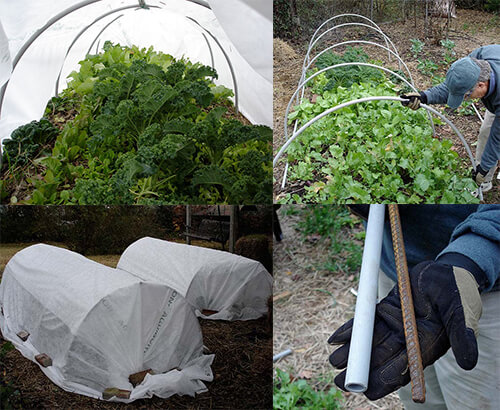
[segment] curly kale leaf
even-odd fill
[[[191,99],[194,99],[199,106],[204,107],[208,107],[214,99],[214,95],[211,91],[209,85],[202,81],[191,81],[185,80],[180,82],[175,85],[175,89],[178,90],[180,96],[182,96],[184,105],[189,103]]]
[[[134,200],[134,195],[129,191],[133,184],[122,179],[120,175],[116,174],[107,180],[99,179],[81,179],[77,180],[72,192],[80,205],[122,204],[132,204]]]
[[[140,163],[149,166],[153,173],[160,172],[167,176],[175,178],[174,182],[181,187],[185,184],[185,179],[192,171],[196,166],[193,162],[193,156],[195,148],[188,138],[180,134],[165,134],[158,143],[154,144],[140,146],[137,152],[137,158]]]
[[[167,69],[166,76],[166,80],[167,84],[174,86],[183,79],[183,77],[185,69],[185,64],[181,61],[177,61],[169,66]]]
[[[149,79],[139,85],[135,91],[133,92],[134,102],[140,109],[143,124],[150,125],[155,117],[160,111],[166,102],[173,99],[178,96],[178,92],[170,86],[165,84],[158,80],[153,78],[154,79]]]
[[[187,68],[184,78],[187,80],[192,81],[203,79],[206,77],[211,77],[217,79],[218,77],[217,73],[214,68],[197,63]]]
[[[253,178],[260,181],[263,177],[263,173],[264,173],[262,165],[269,160],[268,156],[260,151],[254,150],[249,150],[237,164],[238,169],[239,168],[240,172]]]
[[[59,132],[57,128],[53,126],[49,120],[43,118],[39,121],[33,121],[27,124],[21,126],[12,132],[11,138],[4,142],[4,154],[5,162],[10,162],[10,166],[23,165],[27,164],[31,158],[33,159],[48,151],[48,145],[55,141]]]

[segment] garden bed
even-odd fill
[[[464,56],[479,46],[493,43],[499,38],[498,17],[488,13],[463,10],[458,10],[458,18],[453,20],[449,38],[452,43],[437,45],[427,41],[421,51],[415,54],[411,40],[418,40],[423,30],[423,20],[417,20],[417,29],[412,21],[381,24],[381,28],[397,46],[399,53],[411,71],[417,88],[424,89],[443,79],[450,61]],[[275,90],[274,105],[274,146],[275,154],[284,143],[283,117],[289,100],[297,86],[301,71],[302,60],[306,51],[305,42],[299,47],[275,38],[274,85]],[[294,181],[288,181],[283,190],[281,185],[285,161],[280,161],[274,169],[274,197],[277,202],[367,202],[364,193],[360,191],[358,197],[351,197],[334,192],[321,197],[321,191],[331,183],[325,175],[318,175],[316,170],[306,178],[299,178]],[[448,149],[458,153],[459,165],[448,167],[446,171],[448,178],[468,178],[471,165],[460,140],[448,126],[438,124],[436,128],[438,139],[451,141],[451,145]],[[474,150],[480,123],[469,105],[453,114],[447,110],[445,114],[457,127]],[[464,198],[463,189],[456,187],[444,195],[435,195],[430,188],[417,193],[420,202],[459,202],[473,202],[471,198]],[[368,46],[363,49],[373,59],[379,60],[386,68],[397,68],[396,62],[389,63],[385,52],[381,52],[378,48]],[[370,41],[370,36],[362,37],[363,30],[347,30],[338,32],[335,42],[357,38]],[[376,202],[383,200],[402,202],[412,202],[411,195],[406,195],[406,201],[396,195],[405,189],[400,189],[392,199],[383,195],[368,198],[368,202]],[[498,183],[495,179],[493,190],[485,195],[485,202],[494,203],[499,201]],[[351,170],[352,180],[342,184],[347,192],[351,188],[347,185],[358,182]],[[317,159],[310,156],[309,160],[311,164],[316,164]],[[480,102],[476,106],[484,113],[484,108]],[[366,182],[361,189],[365,190],[371,184]],[[421,188],[426,188],[428,184],[421,179],[424,185],[419,184]],[[399,181],[395,181],[394,185],[402,185]],[[336,113],[329,115],[335,117]],[[432,108],[444,108],[438,106]]]

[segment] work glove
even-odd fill
[[[474,180],[479,186],[485,182],[485,178],[488,172],[488,170],[485,170],[481,168],[480,164],[479,163],[476,167],[476,169],[472,171],[472,177]]]
[[[422,358],[424,368],[433,363],[447,352],[451,345],[457,364],[466,371],[474,368],[478,359],[478,350],[476,336],[482,305],[477,282],[473,275],[465,269],[433,261],[426,261],[415,266],[410,273],[410,279]],[[397,284],[387,296],[376,307],[376,313],[368,385],[365,395],[369,400],[377,400],[407,384],[410,380],[399,292]],[[334,367],[344,369],[347,365],[353,321],[352,319],[341,326],[328,340],[328,344],[343,345],[331,354],[329,360]],[[345,391],[345,370],[335,378],[335,384]]]
[[[408,99],[410,101],[402,101],[401,103],[403,106],[407,106],[412,109],[416,110],[420,107],[420,103],[427,103],[427,98],[424,92],[412,92],[411,93],[403,94],[399,96],[404,99]]]

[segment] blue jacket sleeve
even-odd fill
[[[481,166],[484,170],[488,170],[495,166],[497,162],[500,158],[500,116],[498,112],[497,112],[491,128],[489,137],[480,161]]]
[[[484,291],[489,291],[493,286],[500,275],[500,205],[480,205],[475,213],[472,214],[455,228],[449,243],[447,247],[438,255],[438,259],[443,255],[451,253],[456,253],[461,254],[469,258],[479,266],[486,276],[488,283]]]
[[[449,91],[447,87],[444,83],[442,83],[423,92],[427,98],[427,104],[443,104],[447,103],[448,95]]]

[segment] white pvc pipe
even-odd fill
[[[358,293],[348,359],[345,386],[348,391],[355,392],[363,392],[367,390],[374,328],[375,309],[377,297],[379,269],[384,225],[385,205],[379,204],[370,205],[359,283]]]
[[[382,35],[385,40],[389,42],[395,52],[395,53],[399,55],[397,50],[395,46],[388,36],[386,35],[380,30],[372,26],[362,23],[344,23],[330,28],[317,37],[311,45],[308,50],[305,57],[303,67],[308,62],[310,58],[311,52],[314,47],[319,41],[324,36],[329,32],[341,27],[348,26],[359,26],[366,27],[377,32]],[[390,60],[390,54],[389,57]]]
[[[293,353],[292,349],[287,349],[273,356],[273,363]]]
[[[394,55],[399,62],[400,67],[403,65],[407,72],[411,83],[414,85],[414,82],[410,70],[398,54],[388,48],[384,47],[384,46],[374,42],[361,40],[349,40],[351,41],[346,41],[335,44],[324,49],[319,53],[313,57],[304,69],[306,72],[318,58],[325,53],[330,50],[337,47],[349,44],[363,44],[372,45],[386,50],[390,54]]]

